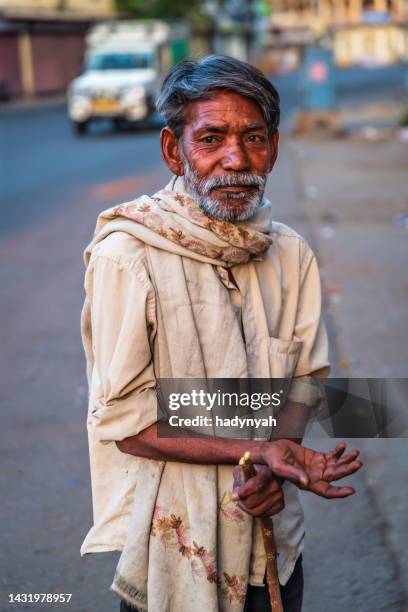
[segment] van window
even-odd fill
[[[127,53],[119,52],[96,52],[89,55],[87,62],[87,69],[94,70],[115,70],[138,69],[142,69],[151,68],[153,61],[153,54],[148,52]]]

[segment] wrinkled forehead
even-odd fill
[[[219,128],[223,131],[246,131],[252,128],[267,131],[267,124],[258,103],[254,100],[234,92],[219,91],[209,92],[209,97],[189,102],[186,106],[184,113],[185,120],[184,125],[185,129],[192,132],[204,130],[207,128],[215,127]]]

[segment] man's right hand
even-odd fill
[[[232,499],[239,502],[240,508],[252,516],[256,517],[271,516],[280,512],[284,507],[284,495],[280,484],[277,478],[275,478],[269,466],[258,464],[253,465],[257,474],[244,483],[243,480],[243,475],[241,466],[236,466],[233,471],[234,480],[233,493]]]

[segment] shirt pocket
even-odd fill
[[[291,379],[294,374],[299,357],[303,342],[294,336],[292,340],[287,340],[273,337],[269,337],[267,341],[270,377],[274,378]]]

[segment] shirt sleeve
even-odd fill
[[[321,410],[325,404],[325,396],[322,382],[329,375],[330,367],[328,356],[328,342],[326,330],[321,314],[322,305],[320,276],[316,259],[309,247],[305,244],[306,250],[302,261],[301,280],[297,314],[294,335],[302,343],[289,395],[290,400],[302,403],[316,410]]]
[[[154,291],[141,260],[132,260],[129,256],[108,257],[101,255],[92,255],[86,275],[85,287],[90,305],[93,360],[93,367],[90,400],[90,420],[101,442],[119,441],[137,434],[157,421],[156,384],[152,354],[153,341],[156,329],[155,320],[155,302]]]

